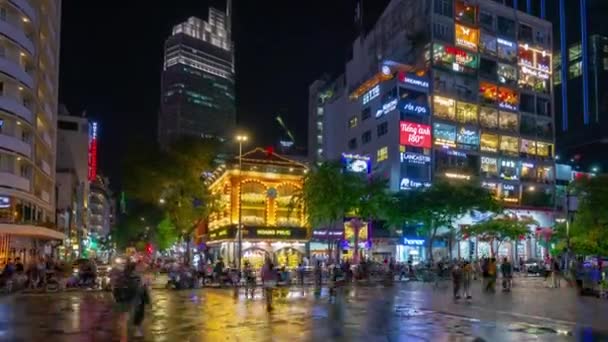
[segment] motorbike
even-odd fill
[[[169,273],[169,278],[165,288],[178,290],[183,289],[190,289],[194,288],[197,281],[196,277],[195,277],[193,272],[189,271],[173,271]]]

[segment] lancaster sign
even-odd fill
[[[413,164],[420,165],[426,165],[430,163],[432,158],[428,155],[421,154],[417,153],[407,152],[402,152],[401,155],[401,163]]]

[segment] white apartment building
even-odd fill
[[[7,258],[20,258],[26,261],[43,253],[50,253],[59,240],[63,240],[66,235],[56,230],[55,197],[55,170],[56,136],[61,7],[61,0],[8,0],[0,3],[0,242],[0,263],[6,262]]]

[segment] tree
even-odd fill
[[[578,209],[569,230],[569,241],[570,247],[576,254],[587,255],[608,255],[608,175],[600,175],[592,178],[577,180],[571,187],[571,192],[578,200]]]
[[[506,241],[517,241],[529,234],[529,225],[538,225],[538,223],[532,219],[528,218],[520,219],[515,215],[503,215],[505,214],[495,216],[487,220],[468,227],[465,232],[469,235],[473,236],[477,236],[482,240],[489,241],[490,244],[491,256],[495,257],[496,253],[499,249],[501,244]],[[496,250],[493,248],[496,243]]]
[[[454,229],[453,224],[455,220],[471,210],[494,211],[498,210],[498,204],[489,191],[469,182],[463,183],[453,183],[442,181],[436,181],[432,186],[428,188],[403,192],[395,196],[393,201],[397,202],[396,207],[403,210],[400,214],[393,209],[389,209],[392,222],[422,222],[421,234],[428,236],[428,246],[427,251],[429,260],[433,261],[432,249],[433,243],[440,228]]]
[[[112,229],[112,242],[116,242],[118,249],[123,249],[127,247],[133,247],[138,241],[148,241],[154,233],[154,229],[162,219],[163,213],[154,205],[137,201],[133,201],[129,211],[121,216],[118,221],[118,225]]]
[[[154,236],[154,240],[156,244],[157,249],[163,251],[168,249],[172,246],[178,241],[179,237],[177,231],[168,217],[165,217],[157,226]]]
[[[187,252],[186,257],[186,263],[190,260],[190,245],[193,233],[201,221],[207,218],[217,205],[217,199],[211,194],[203,183],[204,173],[212,170],[218,147],[218,141],[209,139],[184,138],[170,146],[166,151],[150,150],[139,150],[133,155],[125,172],[127,180],[126,185],[127,191],[134,197],[143,202],[158,206],[170,221],[176,232],[186,243]]]

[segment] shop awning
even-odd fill
[[[6,234],[16,236],[22,236],[42,239],[55,240],[61,240],[68,239],[66,235],[60,232],[47,228],[38,226],[30,225],[4,224],[0,224],[0,234]]]

